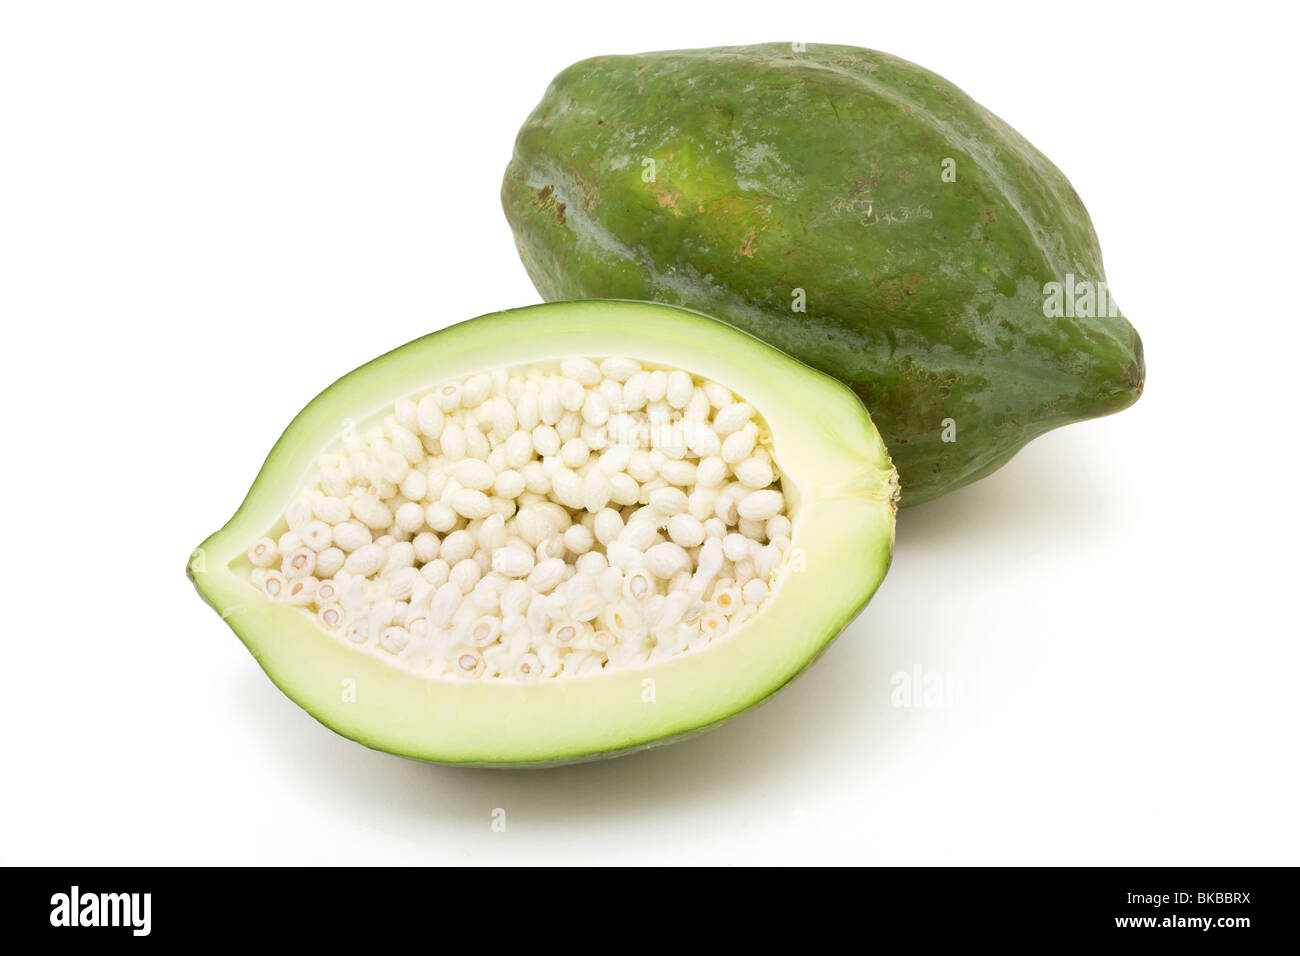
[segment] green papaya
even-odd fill
[[[1112,302],[1090,216],[1064,175],[1013,129],[938,75],[890,55],[853,47],[765,45],[589,58],[557,76],[519,133],[501,192],[504,208],[529,275],[544,299],[615,298],[653,300],[698,309],[741,328],[852,386],[870,411],[900,473],[904,504],[920,504],[997,470],[1032,438],[1061,425],[1122,410],[1141,395],[1145,371],[1141,339]]]

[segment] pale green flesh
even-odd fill
[[[327,389],[294,419],[272,451],[237,515],[199,547],[189,569],[197,589],[239,636],[277,686],[325,725],[368,746],[412,757],[449,763],[524,764],[570,760],[636,748],[714,724],[767,697],[800,672],[870,599],[887,570],[893,539],[895,476],[882,443],[860,401],[848,388],[727,325],[685,310],[643,303],[586,301],[536,306],[480,317],[419,339],[362,366]],[[421,677],[349,647],[299,609],[272,602],[235,569],[250,544],[278,521],[288,500],[348,420],[364,420],[396,398],[446,380],[498,367],[612,353],[685,370],[721,383],[754,405],[767,420],[783,488],[795,508],[793,544],[805,570],[791,570],[765,609],[733,634],[702,649],[643,667],[525,685],[506,681],[455,681]]]

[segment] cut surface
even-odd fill
[[[369,746],[431,760],[493,764],[545,763],[627,750],[714,724],[771,694],[798,673],[867,602],[887,568],[892,540],[896,477],[866,411],[849,389],[728,326],[692,312],[639,303],[585,302],[538,306],[474,319],[411,343],[356,370],[319,395],[285,430],[236,517],[195,551],[190,576],[282,690],[328,726]]]
[[[351,424],[320,460],[275,527],[248,548],[248,580],[273,601],[301,608],[342,640],[415,673],[443,679],[571,679],[696,651],[737,631],[764,608],[792,562],[792,524],[771,453],[770,430],[752,406],[721,385],[676,369],[653,368],[627,356],[566,358],[557,365],[485,370],[397,400],[387,414],[370,423]]]

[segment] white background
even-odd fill
[[[1294,28],[1243,2],[1214,18],[1185,6],[1104,5],[697,3],[643,4],[13,3],[0,14],[0,292],[8,450],[4,453],[1,863],[206,863],[1292,863],[1297,859],[1296,401],[1296,176]],[[515,132],[556,71],[585,56],[774,40],[842,43],[886,49],[942,73],[1020,130],[1066,172],[1092,211],[1113,292],[1146,341],[1147,393],[1131,411],[1048,434],[992,478],[899,516],[896,563],[873,604],[811,671],[772,702],[702,737],[642,755],[550,771],[444,769],[369,751],[327,731],[280,694],[182,575],[189,550],[231,515],[283,425],[319,390],[359,363],[445,323],[538,300],[518,260],[497,196]],[[893,707],[890,675],[919,669],[985,689],[946,708]],[[495,807],[507,810],[507,833],[490,830]]]

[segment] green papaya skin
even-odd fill
[[[1109,300],[1098,242],[1086,210],[1066,178],[1021,136],[946,80],[911,63],[879,52],[843,46],[762,45],[594,58],[573,65],[557,76],[519,133],[501,195],[526,270],[544,299],[614,298],[653,300],[698,309],[739,327],[851,385],[870,411],[901,474],[904,505],[924,502],[990,474],[1033,438],[1062,425],[1119,411],[1138,399],[1146,376],[1140,337]],[[1064,292],[1052,303],[1048,283],[1060,283]]]

